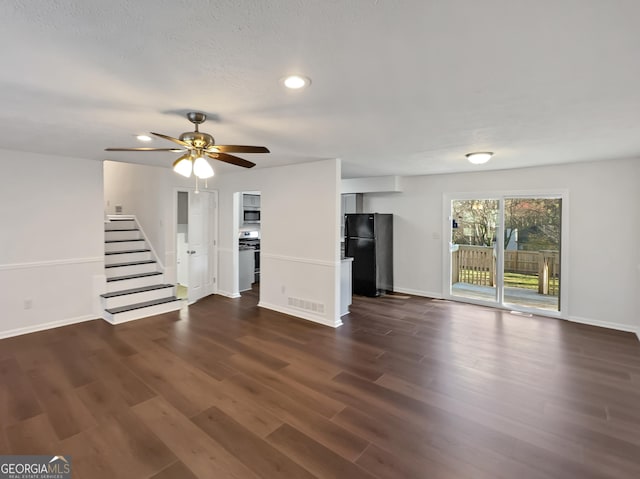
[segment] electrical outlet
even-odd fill
[[[286,294],[286,289],[285,285],[282,285],[281,288],[281,292],[282,294]]]
[[[33,301],[30,299],[25,299],[24,302],[24,308],[25,310],[29,310],[32,309],[33,305]]]

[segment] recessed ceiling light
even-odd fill
[[[308,86],[311,84],[311,80],[307,77],[299,75],[291,75],[283,78],[283,83],[286,88],[293,89],[300,89]]]
[[[469,153],[465,155],[470,163],[474,164],[483,164],[489,161],[489,159],[493,156],[493,152],[476,152],[472,153]]]
[[[150,136],[146,135],[138,135],[136,136],[137,140],[144,142],[149,142],[153,139]]]

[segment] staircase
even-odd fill
[[[104,310],[103,318],[113,324],[120,323],[180,309],[182,302],[175,297],[175,285],[164,283],[164,274],[159,270],[159,266],[140,229],[135,218],[122,217],[105,222],[105,270],[107,281],[106,293],[101,295],[102,305]]]

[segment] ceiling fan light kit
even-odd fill
[[[487,163],[493,155],[493,152],[472,152],[474,153],[469,153],[465,155],[469,162],[477,165]]]
[[[211,166],[206,159],[202,157],[199,157],[194,160],[193,169],[194,175],[202,179],[206,179],[214,176],[214,172]]]
[[[189,178],[191,175],[193,167],[190,154],[185,154],[178,158],[173,164],[173,170],[177,173],[187,178]]]
[[[173,164],[173,170],[177,173],[188,178],[193,174],[196,178],[196,193],[198,188],[198,179],[206,179],[214,176],[214,171],[207,159],[208,158],[247,168],[255,167],[255,163],[228,153],[269,153],[268,148],[261,146],[231,145],[216,145],[212,135],[199,131],[199,125],[207,120],[206,114],[199,112],[189,112],[186,116],[189,121],[195,125],[195,131],[182,133],[177,139],[163,134],[151,132],[152,135],[162,138],[177,144],[180,147],[168,148],[151,148],[147,147],[135,148],[106,148],[105,151],[165,151],[183,153]],[[139,135],[138,140],[145,141],[141,137],[145,135]]]

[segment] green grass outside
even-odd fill
[[[504,276],[504,282],[506,287],[512,287],[532,290],[538,292],[538,279],[537,275],[531,274],[512,273],[506,272]],[[489,272],[480,273],[485,279],[487,282],[489,278]],[[475,274],[478,275],[477,271]]]
[[[505,287],[513,287],[538,291],[538,279],[537,275],[528,274],[512,273],[504,273],[504,281]]]

